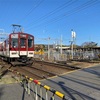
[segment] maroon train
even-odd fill
[[[26,33],[20,32],[18,32],[14,33],[16,32],[9,34],[8,38],[3,42],[0,43],[0,56],[4,59],[5,59],[10,62],[13,61],[17,61],[15,60],[25,62],[29,60],[34,57],[34,36],[31,35]]]

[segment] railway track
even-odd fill
[[[18,63],[16,67],[15,68],[15,63],[8,64],[4,62],[1,63],[3,64],[4,63],[6,64],[2,66],[4,66],[4,71],[9,71],[6,69],[10,68],[10,69],[20,73],[21,74],[25,76],[27,76],[31,78],[39,80],[48,78],[54,76],[58,76],[64,73],[78,69],[77,67],[69,66],[64,64],[54,63],[43,61],[38,60],[34,60],[32,64],[30,65],[25,65],[23,66],[19,64],[18,66]]]
[[[37,68],[32,67],[28,67],[24,66],[25,67],[15,67],[11,68],[11,69],[16,71],[22,74],[23,75],[27,76],[31,78],[39,80],[42,79],[54,76],[54,74],[52,73],[47,72],[43,70],[41,70]]]
[[[43,65],[48,65],[58,67],[64,68],[67,69],[65,68],[70,69],[80,69],[78,67],[74,66],[70,66],[67,64],[55,63],[44,61],[38,60],[34,60],[34,65],[35,63],[38,64],[36,63]]]
[[[1,59],[0,60],[0,78],[2,78],[5,74],[9,73],[8,69],[11,68],[12,65],[11,64],[7,64],[6,62]]]

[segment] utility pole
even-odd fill
[[[60,44],[61,46],[60,45],[61,49],[60,47],[61,53],[62,56],[62,36],[61,34],[61,38],[60,42],[61,42]]]
[[[74,32],[72,28],[71,31],[72,38],[71,43],[71,50],[72,60],[73,58],[73,53],[74,53],[73,49],[73,45],[75,41],[76,35],[75,30]]]
[[[49,51],[50,47],[49,49],[50,40],[50,36],[48,39],[48,61],[50,57],[50,49]]]

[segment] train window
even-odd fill
[[[12,47],[16,48],[17,46],[18,48],[18,39],[16,38],[12,38],[12,42],[11,43]]]
[[[32,39],[28,39],[28,48],[34,47],[33,46],[33,40]]]
[[[26,41],[26,39],[24,38],[20,38],[20,45],[21,47],[25,47]]]

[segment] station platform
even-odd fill
[[[72,99],[73,100],[100,100],[100,65],[98,65],[93,67],[87,68],[86,68],[79,70],[68,73],[66,73],[62,75],[51,78],[45,80],[41,80],[40,82],[49,86],[56,90],[57,90],[64,94],[68,97]],[[22,87],[20,83],[15,83],[17,84],[10,84],[4,85],[0,85],[0,100],[36,100],[35,96],[31,95],[32,94],[28,95],[25,91],[23,87]],[[59,98],[55,99],[56,100],[61,100],[63,99]],[[50,100],[49,98],[48,100]]]

